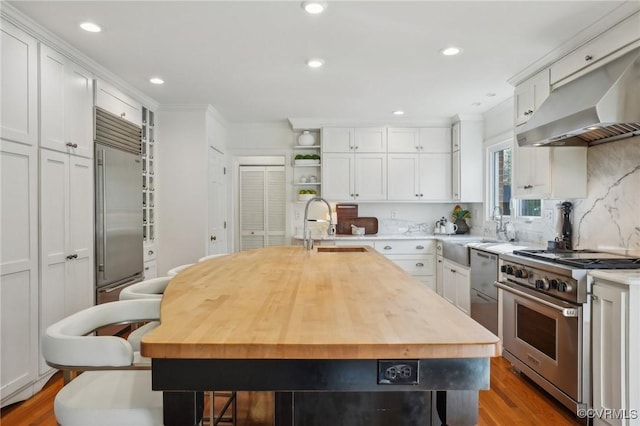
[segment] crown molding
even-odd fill
[[[103,66],[51,32],[32,19],[21,12],[13,6],[4,1],[0,1],[0,16],[8,22],[14,25],[40,42],[46,45],[92,73],[94,78],[102,79],[119,89],[125,94],[137,100],[150,109],[156,110],[159,106],[159,102],[137,89],[117,75]]]
[[[552,64],[595,38],[623,21],[640,12],[640,2],[636,1],[629,1],[622,4],[611,12],[585,28],[573,37],[522,70],[507,80],[514,87],[521,83],[530,77],[547,68]]]

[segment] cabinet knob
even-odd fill
[[[154,251],[153,250],[149,250],[148,253],[148,255],[153,255],[154,253]]]
[[[392,248],[393,247],[388,245],[384,247],[384,250],[391,250]]]
[[[444,262],[441,260],[436,261],[439,263],[440,263]]]
[[[69,260],[75,259],[79,257],[78,256],[77,254],[74,254],[66,256],[66,259]]]
[[[359,194],[357,193],[354,195],[357,197],[359,197]]]
[[[126,112],[123,112],[119,115],[124,118],[125,116],[126,118]]]
[[[449,270],[453,273],[456,273],[456,270],[452,269]]]
[[[533,187],[533,185],[526,185],[522,188],[525,189],[532,189]]]
[[[210,235],[210,241],[216,241],[217,239],[217,237],[212,235],[211,237]],[[253,232],[252,233],[253,235]]]
[[[589,62],[590,61],[594,58],[590,55],[586,55],[585,57],[585,61]]]
[[[68,142],[67,141],[66,146],[73,148],[77,148],[79,146],[76,143]]]
[[[592,294],[591,297],[592,297],[592,301],[596,301],[598,300],[598,296],[594,294]]]
[[[533,114],[533,110],[530,109],[524,112],[525,117],[526,116],[530,116],[529,115]]]
[[[354,146],[350,146],[350,149],[353,150],[354,150]]]
[[[352,193],[351,192],[350,196],[353,197],[356,195]]]
[[[419,197],[419,194],[415,194],[415,197]]]
[[[421,196],[419,197],[423,197],[423,194],[422,193],[418,194]]]

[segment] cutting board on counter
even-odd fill
[[[347,234],[351,235],[352,233],[351,225],[358,227],[365,227],[365,234],[376,234],[378,231],[378,219],[375,217],[353,217],[351,218],[345,218],[341,223],[340,221],[341,226],[337,229],[337,233],[342,234]]]

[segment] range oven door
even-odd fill
[[[581,389],[582,353],[582,306],[571,304],[512,283],[497,282],[496,286],[502,291],[503,327],[503,340],[504,350],[514,356],[575,401],[582,401]]]

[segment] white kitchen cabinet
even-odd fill
[[[93,164],[90,159],[49,150],[40,149],[40,269],[41,273],[40,290],[40,327],[41,333],[51,324],[69,315],[94,304],[95,294],[94,275],[93,202]],[[51,369],[41,357],[39,374],[46,374]]]
[[[118,89],[101,80],[96,80],[94,85],[95,89],[95,105],[131,122],[138,126],[142,125],[142,105],[133,99],[120,92]]]
[[[514,149],[514,161],[513,176],[514,182],[513,197],[520,199],[552,199],[575,198],[585,198],[587,193],[587,147],[520,147],[515,144]]]
[[[469,268],[443,258],[443,284],[442,296],[451,303],[470,316],[470,273]]]
[[[0,230],[1,234],[0,265],[0,333],[2,337],[0,348],[0,397],[2,406],[28,398],[40,388],[34,390],[34,383],[37,378],[38,366],[38,216],[37,147],[0,139]]]
[[[386,128],[380,128],[376,127],[368,128],[347,128],[327,127],[322,129],[322,148],[323,152],[343,153],[350,152],[373,153],[387,153],[387,135]]]
[[[144,280],[152,279],[157,277],[157,262],[154,260],[150,261],[145,261],[144,263],[144,267],[143,276]]]
[[[435,270],[435,250],[436,244],[434,240],[376,240],[373,247],[379,252],[384,255],[409,274],[417,279],[433,290],[436,291]]]
[[[592,370],[593,410],[608,410],[619,415],[597,416],[593,419],[593,425],[640,425],[640,420],[637,405],[640,400],[640,361],[638,354],[640,343],[637,338],[640,333],[640,314],[637,310],[640,306],[640,288],[636,285],[628,285],[607,279],[595,278],[593,283],[592,314]]]
[[[35,146],[38,142],[38,118],[37,49],[37,41],[32,37],[5,20],[0,20],[0,82],[0,112],[0,137],[5,140],[9,140]]]
[[[451,133],[449,127],[445,128],[388,128],[388,152],[387,199],[391,201],[451,201]]]
[[[435,127],[431,128],[387,128],[387,149],[389,153],[413,153],[418,152],[441,153],[446,153],[451,152],[451,132],[449,127]]]
[[[557,87],[578,77],[617,58],[631,50],[640,46],[640,11],[619,23],[551,65],[550,70],[550,84]]]
[[[348,200],[369,201],[387,200],[387,153],[359,153],[323,153],[322,160],[322,167],[323,197],[332,201],[343,201]]]
[[[483,158],[483,123],[481,119],[458,120],[452,125],[451,132],[451,144],[452,148],[451,159],[451,187],[452,198],[454,201],[471,202],[483,202],[484,197],[483,184],[483,162],[479,160]]]
[[[388,200],[399,201],[447,201],[451,199],[451,156],[447,153],[434,154],[417,152],[412,154],[389,153],[387,158],[388,164],[388,175],[387,179],[388,191]]]
[[[62,152],[75,154],[89,158],[93,158],[93,81],[90,73],[52,49],[41,44],[40,49],[40,127],[41,131],[40,146]]]
[[[526,123],[549,95],[550,91],[549,70],[545,69],[517,86],[514,93],[515,122],[516,126]]]

